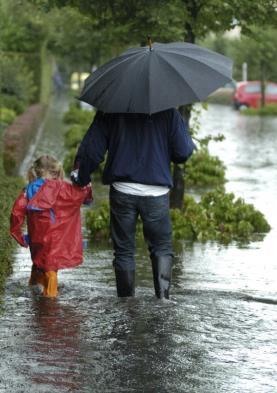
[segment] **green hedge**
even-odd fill
[[[256,108],[247,108],[241,111],[241,112],[243,115],[256,116],[277,116],[277,104],[269,104],[265,106],[264,107],[255,109]]]
[[[3,291],[3,289],[7,275],[11,272],[12,260],[11,254],[15,246],[15,241],[10,237],[9,232],[9,214],[11,210],[15,197],[20,191],[24,185],[22,178],[14,177],[6,177],[1,174],[0,185],[0,198],[1,202],[0,219],[0,251],[1,255],[0,274],[0,295]]]
[[[70,125],[76,124],[83,125],[88,127],[92,123],[95,112],[91,111],[87,111],[80,108],[74,104],[72,104],[69,109],[65,114],[63,120],[65,124],[72,124]]]
[[[23,179],[18,177],[11,177],[5,176],[2,163],[2,152],[1,148],[2,134],[0,129],[0,199],[1,203],[0,216],[0,251],[1,255],[0,272],[0,294],[3,293],[6,278],[11,271],[12,265],[12,252],[15,247],[15,241],[10,237],[9,232],[9,218],[10,212],[16,196],[17,196],[24,185]]]
[[[6,108],[12,110],[18,115],[23,113],[26,108],[26,105],[19,99],[14,95],[2,94],[0,96],[0,107]]]
[[[64,144],[67,149],[76,148],[82,139],[85,134],[87,130],[87,128],[86,127],[79,124],[74,124],[69,128],[65,134],[65,137]]]
[[[3,107],[0,106],[0,126],[5,126],[11,124],[14,120],[16,116],[16,112],[14,110]]]

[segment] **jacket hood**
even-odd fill
[[[34,184],[31,183],[27,188],[27,198],[28,196],[28,189],[31,184],[30,191],[30,196],[32,190],[36,190],[29,202],[26,209],[35,210],[42,210],[51,209],[54,205],[56,201],[60,191],[62,185],[62,181],[58,180],[50,180],[36,179],[39,180],[43,180],[43,183],[41,182]]]
[[[26,194],[28,201],[33,198],[36,193],[37,193],[40,188],[45,182],[45,180],[41,178],[39,178],[34,181],[29,183],[26,188]]]

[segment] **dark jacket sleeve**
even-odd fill
[[[170,130],[170,146],[171,160],[175,163],[181,163],[186,161],[191,155],[196,147],[189,133],[187,125],[181,115],[178,111],[174,109],[172,115]]]
[[[104,160],[105,154],[107,150],[108,144],[107,136],[108,128],[106,123],[104,114],[98,112],[96,115],[94,120],[83,139],[79,147],[74,163],[74,169],[78,169],[78,184],[82,186],[87,185],[90,181],[90,177],[91,173],[95,171],[100,163]]]

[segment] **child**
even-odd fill
[[[91,186],[82,187],[74,186],[63,180],[64,173],[61,163],[51,156],[43,155],[34,162],[28,173],[29,183],[16,200],[12,209],[10,221],[10,233],[22,247],[30,247],[31,256],[33,263],[29,285],[43,285],[43,296],[56,297],[58,293],[57,270],[74,267],[82,263],[82,243],[80,209],[81,204],[92,202]],[[22,226],[27,216],[28,235],[23,235]]]

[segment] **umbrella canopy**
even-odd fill
[[[232,60],[220,54],[193,44],[178,42],[166,44],[155,43],[146,47],[133,48],[128,50],[118,57],[101,66],[86,79],[83,90],[79,99],[92,105],[103,112],[112,113],[145,113],[150,114],[174,107],[204,100],[207,96],[221,86],[232,80]]]

